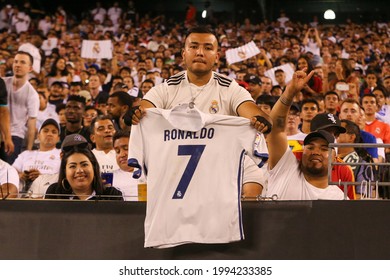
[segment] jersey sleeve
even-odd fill
[[[157,108],[162,108],[166,109],[166,105],[168,97],[168,91],[166,82],[165,82],[151,88],[145,95],[143,99],[144,99],[150,102]]]
[[[229,89],[229,90],[233,91],[231,101],[231,105],[235,113],[237,114],[237,110],[240,105],[245,102],[248,101],[254,102],[249,92],[239,85],[238,84],[237,82],[233,81]]]

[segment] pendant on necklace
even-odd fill
[[[193,109],[195,105],[194,101],[191,101],[189,104],[189,108],[192,109]]]

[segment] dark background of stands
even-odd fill
[[[388,0],[378,0],[374,1],[360,0],[251,0],[211,0],[210,3],[215,15],[220,18],[227,19],[237,22],[242,22],[244,18],[248,17],[254,22],[264,21],[264,19],[275,20],[279,15],[281,9],[285,10],[288,17],[294,21],[308,22],[312,21],[314,15],[318,16],[320,23],[325,23],[323,16],[324,11],[330,8],[336,12],[337,18],[331,23],[343,23],[348,18],[357,23],[378,21],[383,22],[389,20],[389,15]],[[173,18],[180,22],[184,19],[185,11],[187,0],[134,0],[136,10],[142,15],[148,13],[153,17],[164,14],[169,18]],[[67,11],[79,18],[82,13],[87,13],[95,4],[96,0],[75,1],[77,0],[60,0],[56,1],[48,0],[30,0],[32,6],[36,8],[45,9],[50,12],[54,11],[55,7],[59,5],[63,5]],[[194,0],[192,1],[197,8],[199,21],[201,12],[205,6],[205,0]],[[23,3],[23,0],[0,0],[0,3]],[[119,0],[120,6],[126,6],[128,1],[126,0]],[[114,1],[109,2],[101,1],[105,7],[112,4]]]
[[[0,200],[0,259],[37,259],[41,260],[58,259],[110,259],[114,260],[133,259],[256,259],[339,260],[390,259],[389,221],[390,205],[388,201],[313,201],[243,202],[243,220],[246,240],[234,243],[214,245],[196,244],[184,245],[167,249],[159,249],[143,248],[144,232],[145,203],[108,201],[64,201]]]

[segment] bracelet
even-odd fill
[[[282,104],[288,107],[290,107],[292,105],[293,101],[291,100],[289,100],[283,97],[283,96],[279,98],[281,99],[280,100]]]

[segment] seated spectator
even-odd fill
[[[1,199],[10,198],[14,198],[18,197],[19,178],[17,170],[13,167],[4,161],[0,159],[0,197]]]
[[[45,193],[49,186],[57,182],[58,182],[59,168],[56,173],[50,174],[43,174],[39,175],[37,179],[34,180],[29,191],[29,197],[34,198],[43,198]],[[86,139],[82,136],[78,134],[72,134],[65,137],[64,141],[62,142],[61,149],[60,158],[62,159],[64,153],[69,151],[76,147],[83,149],[90,149],[90,145]]]
[[[98,109],[92,106],[86,106],[83,121],[83,126],[86,127],[90,127],[92,120],[98,116],[103,114]]]
[[[58,116],[59,120],[60,127],[61,127],[65,126],[66,123],[65,110],[66,105],[64,104],[60,104],[56,106],[56,112]]]
[[[310,78],[310,79],[303,89],[302,92],[305,97],[312,97],[321,93],[322,91],[322,81],[320,77],[315,74]],[[306,74],[310,73],[313,69],[310,59],[306,56],[302,55],[303,56],[300,56],[297,62],[296,67],[297,70],[301,70],[306,69]]]
[[[124,200],[131,201],[138,201],[138,179],[133,179],[133,167],[128,166],[127,162],[128,158],[128,151],[130,134],[130,130],[120,130],[114,134],[113,141],[113,145],[116,155],[116,160],[119,168],[113,172],[113,185],[120,190],[123,194]]]
[[[344,162],[349,163],[362,163],[373,162],[371,157],[365,149],[351,146],[349,147],[338,147],[338,155]],[[341,125],[346,129],[346,133],[343,133],[338,136],[337,141],[339,143],[362,143],[359,127],[354,122],[347,120],[342,120]],[[374,177],[373,166],[368,166],[360,165],[358,166],[354,165],[350,167],[354,171],[355,182],[363,182],[374,181]],[[356,192],[359,198],[362,193],[361,185],[356,185]]]
[[[387,100],[390,96],[389,92],[383,87],[379,86],[379,87],[374,88],[373,93],[376,97],[378,105],[379,110],[376,114],[376,119],[377,119],[388,124],[390,124],[390,105],[387,105],[386,102]]]
[[[58,57],[52,64],[51,70],[48,74],[46,78],[46,83],[50,88],[53,83],[57,81],[60,82],[65,82],[70,83],[72,80],[72,78],[66,67],[66,62],[65,58],[61,57]]]
[[[330,133],[336,140],[339,135],[346,133],[346,129],[342,126],[340,121],[338,117],[330,113],[322,113],[318,114],[312,119],[310,128],[312,132],[315,131],[324,130]],[[355,180],[353,172],[350,166],[344,165],[332,165],[331,182],[354,182]],[[347,194],[350,199],[356,199],[356,194],[354,185],[347,185]],[[343,162],[341,158],[337,157],[334,149],[333,151],[332,158],[332,162]],[[338,184],[339,188],[344,191],[344,184]]]
[[[267,189],[268,185],[268,178],[269,174],[267,169],[268,165],[266,164],[260,168],[257,166],[249,156],[245,156],[244,163],[244,172],[242,192],[242,197],[241,195],[242,200],[258,200],[260,197],[264,189]]]
[[[82,135],[86,139],[90,139],[90,132],[88,128],[82,126],[83,117],[85,112],[85,98],[81,96],[75,95],[70,95],[68,99],[66,104],[65,111],[66,124],[61,130],[60,140],[62,141],[68,135],[76,133]]]
[[[45,120],[50,118],[55,120],[55,121],[59,122],[59,118],[57,113],[56,110],[56,106],[52,104],[48,103],[48,101],[44,91],[38,91],[39,99],[40,102],[38,115],[37,119],[36,124],[37,129],[39,129]]]
[[[300,119],[300,108],[298,104],[296,103],[292,103],[292,104],[289,111],[287,116],[286,129],[285,131],[287,135],[288,145],[298,160],[302,159],[303,145],[303,141],[307,134],[302,132],[299,130],[299,126],[301,122]]]
[[[42,124],[39,130],[38,136],[39,144],[39,150],[27,150],[23,152],[18,156],[13,164],[13,166],[17,171],[22,184],[24,183],[24,187],[23,191],[27,192],[31,184],[40,174],[50,174],[57,173],[60,165],[60,150],[56,149],[56,145],[59,140],[60,128],[58,123],[53,119],[47,119]]]
[[[301,114],[300,112],[301,122],[300,129],[303,133],[307,134],[311,132],[310,127],[312,119],[318,114],[320,109],[319,106],[318,102],[314,99],[304,99],[301,104]]]
[[[91,125],[90,129],[91,135],[90,134],[91,141],[95,144],[96,148],[92,150],[100,166],[101,173],[111,173],[119,168],[116,160],[115,151],[113,148],[113,136],[116,131],[113,122],[109,116],[98,116],[97,118],[93,119]]]
[[[64,101],[66,96],[64,93],[64,86],[62,82],[58,81],[54,81],[50,86],[49,91],[50,92],[49,95],[48,100],[49,104],[55,105],[55,106],[60,104],[64,103]]]
[[[388,124],[376,119],[376,114],[378,110],[378,103],[375,94],[365,94],[362,98],[361,102],[366,116],[366,124],[364,130],[372,134],[377,138],[379,138],[386,144],[390,143],[390,128],[389,124]]]
[[[340,100],[339,96],[336,92],[332,91],[328,91],[324,96],[324,108],[326,113],[330,113],[334,115],[338,115],[339,104]]]
[[[269,154],[269,174],[268,188],[262,193],[268,197],[275,195],[281,200],[303,200],[326,199],[333,199],[340,200],[344,198],[343,192],[335,185],[328,185],[328,167],[329,157],[328,144],[334,142],[334,137],[329,133],[323,130],[312,132],[305,137],[302,160],[298,161],[293,154],[287,144],[287,136],[285,130],[285,125],[287,121],[287,116],[294,97],[306,84],[314,73],[312,71],[307,77],[305,71],[298,71],[294,73],[292,81],[288,85],[285,91],[276,103],[270,115],[275,125],[272,129],[271,133],[267,135],[267,139]]]
[[[94,200],[123,200],[122,192],[113,187],[105,187],[100,176],[100,171],[98,162],[92,152],[87,148],[81,149],[75,146],[72,150],[64,153],[61,163],[58,182],[48,187],[44,199],[63,199]]]
[[[111,118],[113,120],[116,130],[123,129],[127,127],[125,123],[124,122],[123,118],[128,111],[133,107],[133,103],[137,99],[132,96],[131,97],[128,93],[121,91],[117,91],[119,92],[115,92],[109,97],[108,102],[108,111],[107,109],[108,114]]]
[[[363,123],[361,120],[364,113],[360,106],[359,102],[354,99],[349,98],[345,100],[340,104],[340,112],[339,116],[341,120],[346,119],[352,121],[360,127],[360,133],[363,141],[363,143],[373,144],[377,143],[375,136],[361,129],[365,127],[365,120]],[[378,162],[378,148],[366,148],[366,150],[371,156],[375,162]],[[361,125],[364,127],[359,126]]]
[[[258,107],[260,107],[265,113],[270,114],[271,111],[276,101],[276,99],[274,96],[266,95],[261,95],[255,100]]]
[[[248,90],[250,93],[254,101],[256,101],[262,94],[262,82],[260,78],[257,75],[253,74],[247,74],[244,78],[244,80],[247,84],[248,82]]]
[[[146,79],[141,83],[140,88],[141,92],[142,90],[143,95],[145,95],[153,86],[154,88],[155,83],[150,79]]]

